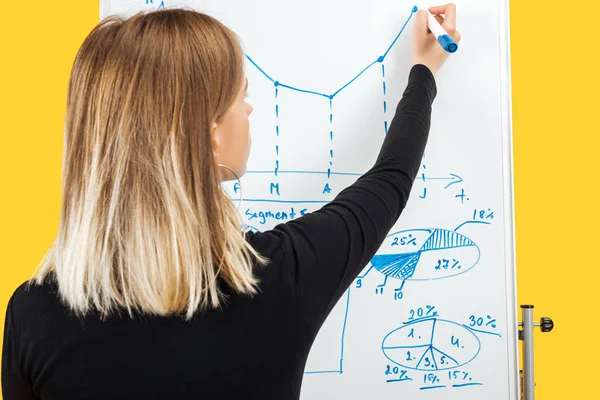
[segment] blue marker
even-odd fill
[[[450,36],[434,17],[428,10],[428,26],[431,31],[437,38],[438,42],[447,52],[452,53],[456,52],[458,48],[458,45]]]

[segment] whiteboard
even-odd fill
[[[307,362],[302,392],[302,399],[394,399],[403,398],[481,400],[517,399],[519,390],[518,368],[512,162],[508,0],[457,0],[459,32],[464,36],[459,49],[437,75],[438,95],[434,103],[430,139],[407,207],[375,257],[338,303],[319,333]],[[188,7],[213,15],[239,34],[247,57],[246,72],[249,82],[249,102],[255,107],[251,118],[252,150],[246,175],[242,178],[243,200],[237,184],[226,184],[249,229],[262,231],[321,207],[372,166],[406,84],[410,65],[410,39],[415,2],[403,0],[305,0],[301,2],[229,0],[105,0],[101,2],[101,16],[176,7]],[[420,8],[434,4],[418,2]]]

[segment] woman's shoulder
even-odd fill
[[[42,283],[38,283],[35,279],[30,279],[24,282],[19,286],[16,289],[13,293],[11,300],[15,303],[19,304],[27,301],[33,297],[53,295],[58,295],[58,286],[52,274],[49,274],[43,281]]]
[[[48,315],[48,313],[61,307],[57,284],[51,277],[47,277],[42,283],[38,283],[34,280],[27,280],[17,287],[9,300],[7,312],[11,312],[11,317],[20,321],[24,319],[34,319]]]

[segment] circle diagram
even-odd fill
[[[430,280],[447,278],[467,272],[477,264],[480,258],[480,249],[471,239],[457,232],[443,229],[412,229],[398,232],[388,235],[379,250],[378,254],[372,258],[371,265],[381,273],[392,278],[404,280]]]
[[[383,339],[382,346],[383,353],[391,362],[402,367],[414,370],[427,371],[445,370],[460,367],[469,363],[479,354],[481,347],[480,339],[468,328],[455,322],[436,318],[430,318],[407,323],[392,331]]]

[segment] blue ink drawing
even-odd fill
[[[474,241],[460,233],[444,229],[412,229],[389,234],[380,249],[378,254],[373,257],[366,272],[358,277],[359,280],[365,278],[373,268],[384,275],[384,282],[377,287],[381,288],[385,286],[389,277],[403,281],[399,291],[407,280],[419,281],[443,279],[462,274],[473,268],[480,261],[480,250]]]
[[[395,364],[408,369],[423,371],[447,370],[464,366],[476,358],[481,349],[481,343],[478,337],[467,327],[452,321],[432,317],[408,322],[387,334],[383,339],[381,347],[386,358]]]
[[[246,59],[268,80],[276,87],[284,88],[293,91],[302,93],[326,98],[332,100],[341,92],[355,81],[368,70],[375,65],[379,63],[382,64],[385,60],[388,54],[396,43],[411,19],[418,10],[418,6],[414,6],[411,10],[411,12],[392,42],[388,47],[385,52],[365,67],[345,84],[332,93],[324,93],[319,91],[306,89],[285,84],[273,78],[252,58],[248,55],[246,55]],[[385,95],[385,81],[384,79],[383,84]],[[384,70],[382,70],[382,74],[384,75]]]
[[[279,161],[276,162],[276,169],[248,170],[241,179],[244,187],[252,188],[264,184],[264,177],[271,175],[272,181],[268,181],[264,190],[244,197],[243,202],[274,203],[303,204],[315,203],[324,205],[330,202],[331,198],[353,183],[365,173],[354,171],[334,171],[333,166],[334,151],[330,148],[329,153],[330,164],[328,169],[318,170],[285,170],[279,169]],[[458,182],[462,182],[462,178],[454,174],[448,174],[451,176],[429,176],[422,173],[414,182],[424,183],[430,180],[429,185],[447,186]],[[284,183],[286,187],[308,187],[306,198],[300,198],[292,196],[280,189],[279,178],[285,176]],[[229,189],[231,201],[239,202],[239,186],[236,191],[236,183],[228,182],[224,186]],[[325,190],[323,184],[316,185],[313,176],[325,176],[328,185]],[[414,198],[425,198],[426,196],[415,193]],[[466,223],[476,223],[490,224],[489,222],[470,221]],[[280,147],[275,146],[277,155]],[[427,191],[427,197],[431,197]],[[325,194],[330,195],[324,198]]]
[[[342,322],[339,326],[335,328],[334,337],[328,337],[327,343],[336,343],[336,347],[327,352],[327,356],[331,355],[331,359],[326,360],[327,365],[322,368],[315,368],[310,357],[307,363],[307,368],[304,373],[308,375],[329,374],[343,374],[343,368],[345,345],[345,339],[347,323],[350,305],[350,289],[348,289],[345,295],[340,301],[339,305],[343,307],[342,314],[336,319],[335,323]],[[260,230],[253,226],[246,225],[244,230],[247,232],[260,233]]]
[[[157,10],[161,10],[165,9],[165,2],[163,1],[162,0],[156,9]],[[153,4],[154,4],[154,0],[147,0],[145,1],[146,5]]]
[[[331,364],[331,368],[313,368],[312,365],[310,355],[307,364],[307,368],[304,373],[308,375],[323,374],[341,374],[344,372],[343,365],[344,361],[345,339],[348,316],[350,304],[350,288],[346,292],[345,297],[340,300],[341,305],[343,304],[342,324],[341,325],[334,334],[336,336],[327,338],[328,348],[332,342],[336,344],[332,349],[331,347],[332,352],[326,352],[336,357],[336,359],[328,360],[326,362]],[[322,328],[321,332],[326,332]]]

